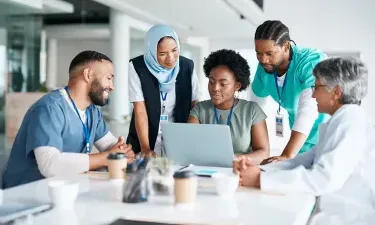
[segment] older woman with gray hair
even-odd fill
[[[244,159],[234,162],[234,171],[240,175],[240,185],[255,187],[267,191],[290,192],[306,192],[319,197],[315,211],[316,218],[312,221],[318,222],[317,217],[323,224],[333,224],[328,221],[323,222],[326,219],[332,219],[332,215],[339,215],[336,219],[345,220],[345,224],[350,220],[373,220],[375,213],[375,154],[375,133],[372,124],[360,106],[361,101],[367,93],[368,85],[368,71],[361,61],[351,58],[331,58],[318,63],[313,71],[316,80],[313,88],[313,97],[317,100],[319,112],[330,114],[331,118],[324,124],[320,125],[319,141],[313,150],[302,154],[293,159],[263,166],[260,168],[256,166],[248,159]]]

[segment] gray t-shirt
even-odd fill
[[[234,107],[230,125],[230,129],[232,138],[233,149],[235,154],[244,154],[252,152],[251,141],[251,127],[256,124],[267,118],[267,116],[256,102],[239,99],[238,103]],[[205,100],[207,101],[198,102],[192,110],[191,109],[190,115],[198,119],[201,124],[216,124],[216,121],[214,113],[214,106],[210,100]],[[217,109],[220,124],[227,124],[227,121],[230,110],[221,110]]]

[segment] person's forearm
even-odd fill
[[[191,123],[198,124],[200,123],[198,119],[196,117],[189,115],[187,123]]]
[[[97,153],[89,154],[89,170],[96,170],[105,166],[107,166],[107,157],[109,153],[107,152],[99,152],[101,153]]]
[[[291,134],[291,136],[288,143],[287,144],[281,155],[282,156],[289,158],[294,158],[305,142],[307,138],[308,137],[304,134],[296,131],[292,131]]]
[[[108,150],[117,143],[118,139],[110,132],[107,133],[107,134],[100,139],[94,143],[95,146],[99,152],[103,152]]]
[[[57,148],[49,146],[42,146],[35,149],[34,152],[40,173],[45,177],[51,177],[61,175],[66,175],[82,173],[89,171],[89,157],[87,154],[68,152],[61,152]]]
[[[140,144],[141,150],[145,150],[150,149],[149,139],[148,122],[148,117],[146,112],[137,112],[139,113],[135,113],[135,124],[138,137]]]
[[[265,171],[269,172],[281,170],[290,170],[295,168],[299,166],[303,166],[307,168],[312,166],[313,160],[314,162],[315,151],[313,148],[312,150],[298,155],[291,160],[286,160],[281,162],[275,163],[271,163],[264,165],[263,165],[259,167]]]
[[[265,149],[257,149],[250,153],[237,155],[238,156],[246,156],[250,157],[251,161],[255,164],[258,165],[265,159],[269,157],[269,150]]]

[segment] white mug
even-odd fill
[[[60,208],[66,209],[70,209],[74,207],[74,204],[79,192],[79,184],[76,182],[67,181],[63,180],[54,180],[56,181],[51,181],[48,183],[49,191],[49,195],[51,200],[55,207]]]
[[[216,191],[219,196],[224,197],[234,197],[235,194],[239,185],[239,176],[236,174],[232,173],[228,174],[222,173],[217,173],[213,175],[212,176],[212,177],[215,182]]]

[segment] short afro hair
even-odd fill
[[[234,74],[236,78],[237,82],[241,82],[241,87],[239,91],[245,90],[250,84],[250,68],[246,60],[238,53],[232,50],[222,49],[211,53],[205,60],[203,68],[206,77],[209,77],[211,70],[219,66],[227,66]]]

